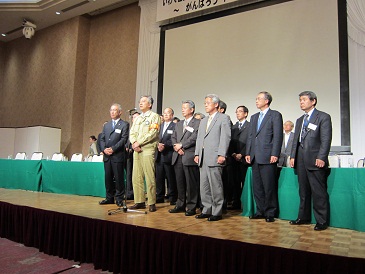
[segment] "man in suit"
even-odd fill
[[[291,151],[293,144],[294,134],[292,131],[294,127],[294,123],[293,122],[288,120],[284,123],[283,128],[284,128],[283,139],[280,156],[279,158],[278,165],[280,167],[284,167],[288,166],[288,159],[290,156]]]
[[[170,213],[174,213],[185,212],[185,216],[192,216],[196,214],[196,208],[200,207],[199,175],[199,169],[197,165],[194,161],[196,141],[200,122],[201,121],[193,117],[195,106],[194,102],[190,100],[182,101],[182,114],[184,118],[176,124],[175,130],[171,138],[173,144],[174,150],[172,158],[172,162],[175,171],[177,184],[178,197],[175,208],[169,210]]]
[[[256,107],[261,111],[252,115],[246,150],[246,159],[247,163],[252,164],[253,186],[253,191],[256,204],[256,214],[250,217],[250,219],[266,219],[266,222],[274,222],[278,207],[278,201],[276,189],[277,179],[277,163],[280,153],[283,136],[283,126],[282,115],[277,111],[269,109],[272,101],[272,97],[270,93],[263,91],[258,94],[256,98]]]
[[[169,198],[172,205],[176,204],[177,196],[177,191],[176,180],[174,171],[174,167],[172,165],[173,146],[171,138],[175,129],[176,123],[172,122],[174,115],[174,111],[170,108],[166,108],[163,113],[163,118],[164,122],[162,123],[161,128],[159,135],[159,140],[156,161],[156,203],[163,203],[165,195],[165,179],[167,179],[167,183],[169,190]]]
[[[218,112],[219,98],[216,94],[210,94],[205,97],[205,111],[210,115],[202,120],[199,127],[194,160],[200,167],[200,190],[203,207],[202,213],[195,217],[199,219],[204,218],[208,218],[208,221],[217,221],[222,219],[222,214],[224,198],[222,175],[223,166],[224,166],[231,137],[231,128],[229,116]]]
[[[250,124],[251,123],[247,121],[248,111],[247,107],[243,106],[237,106],[236,111],[237,123],[232,126],[231,135],[231,140],[229,149],[229,153],[232,163],[228,173],[232,174],[230,182],[229,190],[226,197],[228,199],[232,198],[232,206],[227,208],[232,210],[241,209],[241,196],[247,171],[248,165],[245,159],[246,151],[246,146]]]
[[[290,162],[290,166],[296,168],[298,176],[300,202],[298,218],[289,223],[293,225],[309,224],[311,220],[311,205],[313,197],[313,209],[316,222],[314,230],[318,231],[325,230],[328,226],[329,204],[329,197],[327,192],[328,160],[332,137],[332,125],[330,115],[315,108],[317,101],[317,97],[315,93],[310,91],[305,91],[299,94],[300,107],[306,114],[297,119]]]
[[[128,138],[129,127],[128,123],[120,119],[122,109],[120,104],[113,104],[110,109],[110,115],[112,120],[104,124],[100,144],[103,154],[105,175],[106,198],[98,203],[101,205],[110,204],[114,203],[114,199],[118,207],[122,207],[125,193],[124,178],[125,145]]]
[[[158,138],[160,126],[160,116],[151,110],[154,99],[149,95],[143,95],[140,97],[139,106],[142,114],[137,117],[132,125],[130,133],[130,141],[134,150],[133,161],[133,170],[132,177],[135,205],[128,207],[131,209],[142,209],[146,208],[145,201],[145,188],[144,180],[146,181],[148,202],[150,212],[156,212],[156,190],[155,167],[155,155],[158,142]]]

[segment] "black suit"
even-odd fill
[[[185,210],[185,206],[189,210],[194,210],[198,207],[201,207],[200,200],[199,169],[198,165],[194,162],[196,141],[200,122],[198,119],[192,118],[189,123],[187,128],[184,132],[184,120],[179,121],[176,125],[175,131],[172,137],[172,143],[174,144],[181,143],[184,151],[184,155],[180,155],[175,151],[173,152],[172,161],[176,176],[178,196],[176,207]]]
[[[291,154],[291,158],[295,159],[295,168],[297,169],[299,185],[300,205],[298,217],[300,220],[311,221],[311,197],[313,197],[313,207],[314,213],[317,223],[328,225],[329,203],[329,199],[327,191],[328,161],[328,157],[330,149],[332,137],[332,128],[331,117],[326,113],[314,109],[313,113],[309,118],[309,124],[307,130],[302,137],[301,143],[300,138],[304,116],[300,117],[296,122],[295,132],[293,146]],[[324,168],[315,167],[316,159],[324,160],[325,164]]]
[[[157,201],[164,199],[165,193],[165,179],[167,179],[169,190],[169,198],[171,202],[175,202],[177,199],[177,193],[176,180],[175,176],[174,169],[171,163],[172,161],[173,147],[171,137],[175,129],[175,123],[171,121],[164,133],[163,132],[165,122],[161,125],[161,129],[159,135],[159,143],[164,144],[164,150],[161,152],[158,151],[156,158],[156,197]]]
[[[117,202],[122,202],[124,197],[125,192],[124,183],[124,173],[125,149],[126,142],[128,138],[129,127],[128,123],[120,119],[115,126],[113,130],[112,121],[110,121],[104,125],[102,134],[100,144],[102,151],[110,147],[113,149],[113,154],[109,155],[104,154],[103,158],[104,162],[105,175],[106,199],[111,202],[114,201],[114,195]],[[115,180],[115,185],[113,180],[113,179]]]
[[[283,126],[282,115],[277,111],[269,109],[263,119],[259,129],[257,129],[259,113],[254,114],[251,118],[251,122],[247,144],[246,155],[249,155],[252,163],[253,185],[253,190],[257,208],[256,214],[268,217],[274,217],[277,215],[278,203],[276,187],[277,179],[277,163],[270,163],[271,156],[279,157],[283,138]]]
[[[231,165],[229,165],[229,175],[230,182],[229,187],[227,190],[227,199],[233,198],[232,201],[232,206],[236,208],[241,208],[241,201],[240,201],[243,188],[248,165],[245,159],[246,151],[246,146],[250,124],[246,119],[240,130],[239,128],[239,122],[232,126],[231,133],[231,140],[229,149],[229,153]],[[242,156],[241,161],[237,161],[231,154],[241,154]]]
[[[134,150],[132,149],[132,145],[129,140],[129,137],[126,144],[126,188],[127,186],[126,192],[127,198],[128,200],[132,200],[134,199],[133,188],[132,180],[133,164],[133,156]]]

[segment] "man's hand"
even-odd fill
[[[249,164],[251,164],[250,156],[248,154],[246,157],[245,155],[246,162]]]
[[[270,160],[271,165],[272,163],[276,163],[278,161],[278,157],[274,156],[272,156],[271,155]]]
[[[199,162],[199,156],[195,156],[194,158],[194,162],[198,164]]]
[[[108,147],[110,148],[105,148],[104,150],[104,154],[109,155],[111,155],[113,152],[112,148]]]
[[[161,152],[165,149],[165,147],[163,143],[158,143],[158,151]]]
[[[135,150],[136,147],[140,147],[140,144],[138,142],[134,142],[132,145],[132,149]]]
[[[184,151],[185,150],[181,149],[177,151],[179,155],[182,155],[180,156],[184,155]]]
[[[292,158],[290,160],[290,167],[293,168],[294,168],[295,160],[296,159]]]
[[[182,149],[182,144],[181,143],[177,143],[173,145],[174,150],[177,152],[181,149]]]
[[[325,166],[325,162],[324,161],[320,159],[316,159],[316,161],[315,166],[319,168],[323,168]]]
[[[217,163],[220,164],[224,164],[226,159],[225,158],[224,156],[218,156]]]

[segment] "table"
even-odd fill
[[[100,162],[80,162],[58,161],[52,161],[42,160],[42,188],[44,192],[81,195],[105,197],[104,165]]]
[[[365,206],[365,168],[331,168],[328,180],[328,190],[330,201],[330,226],[343,228],[347,228],[360,231],[365,231],[365,220],[364,216]],[[298,179],[294,169],[290,168],[281,168],[279,171],[278,190],[279,210],[279,219],[292,220],[297,218],[299,207],[299,192]],[[242,215],[247,216],[253,215],[255,211],[255,205],[252,190],[252,170],[250,167],[247,172],[244,188],[242,193],[241,200],[244,209]],[[316,222],[312,213],[312,223]]]
[[[17,189],[21,189],[33,191],[42,191],[41,184],[41,161],[33,160],[22,160],[4,159],[0,159],[0,188]]]

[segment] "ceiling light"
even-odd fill
[[[4,34],[0,34],[4,37],[7,35],[3,33]]]
[[[57,10],[56,14],[59,15],[62,13],[58,11]]]

